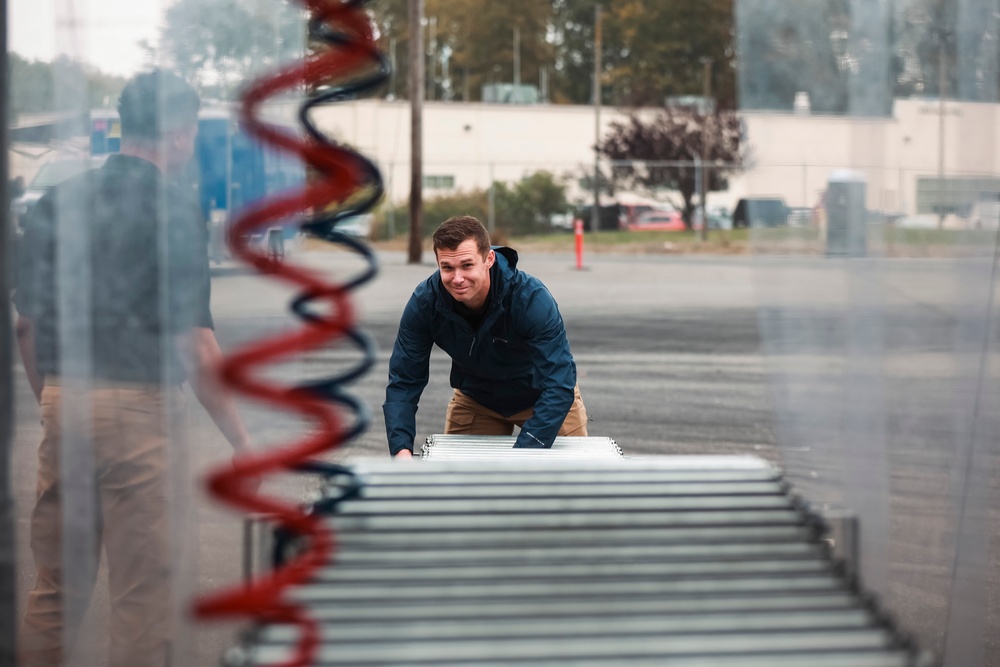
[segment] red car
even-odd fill
[[[685,231],[686,227],[680,212],[676,211],[650,211],[639,215],[634,223],[628,223],[625,228],[631,231]]]

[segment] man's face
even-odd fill
[[[436,254],[442,283],[447,291],[455,300],[472,309],[480,309],[485,303],[490,289],[490,269],[495,261],[494,251],[490,250],[485,257],[480,254],[474,239],[466,239],[455,250],[439,249]]]

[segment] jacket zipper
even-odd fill
[[[475,346],[477,336],[474,334],[472,338],[472,341],[469,349],[468,356],[472,357],[472,353]]]

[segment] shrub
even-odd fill
[[[494,200],[495,212],[495,237],[525,235],[550,231],[550,219],[555,214],[564,213],[570,208],[566,198],[565,186],[550,172],[538,171],[513,184],[495,182]],[[489,193],[485,190],[462,191],[425,200],[424,205],[424,222],[422,231],[424,238],[429,237],[440,223],[452,216],[471,215],[488,225]],[[409,207],[405,204],[396,207],[384,206],[378,212],[375,225],[374,238],[382,240],[407,235],[409,230]]]

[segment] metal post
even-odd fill
[[[904,150],[910,141],[910,137],[903,137],[903,143],[900,150],[899,167],[899,188],[900,214],[905,217],[907,215],[905,189],[905,157]]]
[[[394,177],[394,163],[389,163],[385,202],[388,206],[387,221],[387,229],[386,240],[394,239],[396,234],[395,223],[395,209],[393,183]]]
[[[437,17],[431,17],[429,20],[429,37],[427,47],[427,51],[429,66],[429,71],[426,76],[427,82],[427,100],[435,100],[435,87],[436,65],[437,54],[436,33]]]
[[[703,86],[704,112],[702,132],[702,143],[700,191],[700,201],[702,216],[702,224],[699,237],[702,242],[707,241],[708,218],[707,213],[707,193],[709,189],[708,178],[709,178],[708,167],[710,156],[709,146],[711,139],[709,125],[712,115],[709,104],[711,96],[711,71],[712,59],[705,56],[702,60],[703,68]]]
[[[489,177],[488,206],[488,221],[487,226],[491,236],[494,232],[495,228],[495,188],[494,165],[491,161],[489,165]]]
[[[513,94],[513,101],[517,103],[521,102],[520,93],[521,74],[520,61],[520,30],[518,26],[515,26],[513,36],[513,83],[514,87]]]
[[[947,80],[945,69],[946,62],[945,39],[942,34],[939,49],[939,114],[938,181],[939,186],[938,193],[939,208],[938,225],[939,230],[944,227],[945,210],[944,205],[944,196],[947,189],[945,185],[945,99]]]
[[[410,66],[409,89],[411,104],[411,184],[409,204],[410,227],[409,232],[408,263],[417,264],[421,263],[422,247],[422,226],[423,204],[422,198],[423,178],[422,147],[422,117],[424,88],[423,84],[424,66],[423,43],[421,29],[423,14],[423,0],[408,0],[409,24],[409,52]]]
[[[808,173],[808,166],[805,162],[802,165],[802,208],[809,208],[808,191],[807,183]]]
[[[595,143],[594,148],[595,152],[593,194],[594,198],[591,220],[591,231],[596,233],[599,229],[600,207],[600,153],[599,149],[600,139],[600,113],[602,97],[601,92],[602,49],[601,16],[601,5],[595,5],[594,73],[593,78],[593,100],[595,111]]]
[[[396,100],[397,61],[396,52],[397,39],[394,37],[390,39],[389,57],[390,55],[390,91],[389,89],[390,99]]]
[[[12,368],[13,329],[9,304],[5,303],[0,308],[0,665],[15,665],[16,622],[15,622],[15,538],[11,484],[10,455],[13,445],[14,402]],[[10,219],[10,207],[5,204],[9,201],[9,175],[7,151],[5,149],[0,159],[0,181],[3,185],[5,195],[3,212],[0,216],[0,264],[0,294],[6,298],[10,291],[12,249],[9,245],[13,230]],[[4,92],[3,99],[9,99],[7,44],[7,0],[0,0],[0,63],[0,89]],[[8,125],[7,107],[0,104],[0,140],[6,149],[8,145],[7,129]]]
[[[235,121],[227,117],[226,140],[225,149],[226,153],[225,164],[226,173],[225,171],[226,184],[225,201],[226,222],[227,224],[234,209],[233,192],[233,136],[238,127]]]

